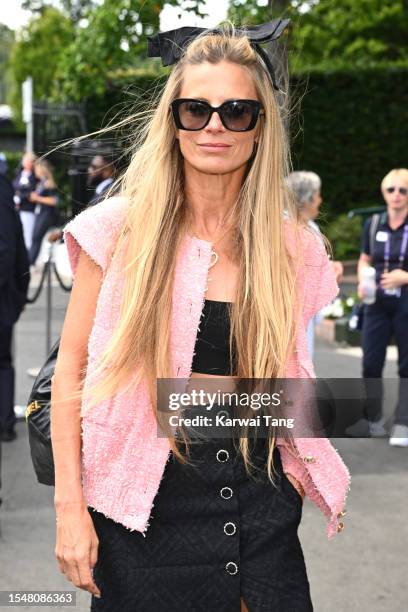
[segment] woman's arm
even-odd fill
[[[82,490],[81,471],[81,399],[69,399],[73,391],[79,391],[81,380],[81,369],[86,366],[88,339],[92,328],[96,310],[96,305],[102,279],[102,269],[81,249],[70,299],[65,318],[51,391],[51,436],[55,469],[55,495],[54,499],[57,518],[57,536],[55,553],[61,570],[72,583],[79,587],[98,595],[99,592],[92,578],[90,570],[96,562],[97,556],[98,541]]]
[[[87,364],[87,353],[88,339],[91,332],[96,310],[96,304],[102,280],[102,269],[81,249],[75,280],[66,314],[52,383],[51,406],[51,431],[55,468],[55,502],[58,507],[68,501],[82,500],[80,468],[80,453],[81,431],[80,420],[81,400],[73,401],[68,397],[74,391],[80,391],[81,371]]]
[[[29,195],[29,200],[34,203],[37,203],[49,206],[56,206],[57,204],[57,197],[55,196],[41,196],[39,195],[35,192],[31,192],[30,197]]]

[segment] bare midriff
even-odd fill
[[[188,391],[196,389],[196,390],[200,390],[200,383],[195,383],[191,380],[198,379],[205,380],[205,387],[208,392],[218,392],[216,391],[231,392],[235,390],[236,379],[237,381],[239,377],[229,376],[224,376],[195,372],[191,372],[190,379],[188,387]],[[213,383],[210,381],[213,380]]]

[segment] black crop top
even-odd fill
[[[230,326],[228,302],[224,302],[211,300],[205,300],[204,306],[196,339],[192,368],[193,372],[217,375],[220,376],[231,375],[230,366],[231,362],[229,350],[229,342]],[[232,373],[234,374],[236,370],[235,365],[235,353],[233,350],[232,361],[233,368]]]

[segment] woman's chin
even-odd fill
[[[204,174],[213,175],[228,174],[237,170],[242,166],[240,164],[238,167],[235,161],[233,164],[231,160],[225,160],[218,158],[217,159],[213,158],[214,159],[208,159],[204,161],[200,160],[190,164],[195,170]]]

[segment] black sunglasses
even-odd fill
[[[226,101],[218,107],[213,107],[205,101],[195,99],[181,98],[173,101],[170,105],[173,115],[176,127],[183,130],[196,131],[203,129],[207,126],[214,112],[217,112],[224,127],[229,130],[239,132],[251,131],[255,126],[259,115],[264,114],[260,102],[253,100],[234,100]]]
[[[408,189],[403,187],[399,187],[398,190],[400,194],[406,196],[408,192]],[[393,186],[391,187],[386,188],[386,192],[391,194],[392,193],[397,189]]]

